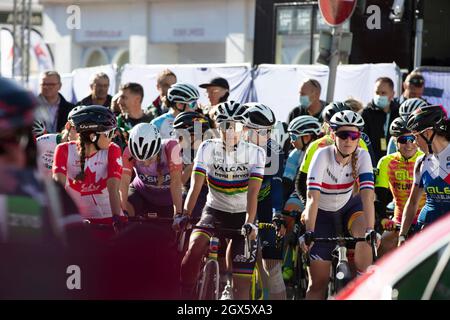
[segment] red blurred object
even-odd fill
[[[448,213],[443,217],[436,221],[421,232],[410,239],[402,246],[394,250],[381,259],[364,274],[353,281],[336,296],[336,300],[377,300],[410,299],[450,299],[450,214]]]
[[[356,6],[356,0],[319,0],[319,8],[322,15],[326,23],[332,26],[337,26],[343,24],[347,19],[351,17],[353,13]]]

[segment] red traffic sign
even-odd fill
[[[323,18],[328,25],[333,26],[338,26],[344,23],[347,19],[351,17],[355,9],[357,0],[319,0],[319,8]]]

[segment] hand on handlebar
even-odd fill
[[[314,232],[312,231],[308,231],[303,234],[303,235],[299,237],[299,245],[303,252],[309,252],[312,247],[314,243],[313,241],[314,237]]]
[[[257,226],[251,223],[245,223],[242,227],[241,231],[242,235],[247,237],[251,240],[256,240],[257,234],[257,230],[258,230]]]
[[[366,242],[367,242],[371,245],[374,242],[376,244],[376,248],[380,248],[379,247],[381,243],[381,235],[374,230],[372,229],[367,229],[366,232],[365,236]]]
[[[276,213],[273,217],[272,221],[276,228],[276,232],[278,237],[284,237],[286,233],[286,222],[284,219],[283,215],[280,213]]]
[[[176,214],[173,221],[172,228],[175,231],[180,231],[184,229],[187,225],[189,221],[189,216],[187,215],[180,214]]]

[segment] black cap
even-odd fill
[[[408,80],[408,83],[418,87],[422,87],[424,85],[425,81],[424,77],[420,74],[414,74],[410,76]]]
[[[216,86],[224,88],[228,90],[229,90],[229,85],[227,80],[223,78],[219,77],[213,79],[208,83],[207,83],[199,85],[200,88],[205,88],[205,89],[212,86]]]

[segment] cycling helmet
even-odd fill
[[[117,125],[116,118],[113,112],[108,108],[103,106],[97,105],[92,105],[88,106],[83,106],[74,111],[69,114],[68,119],[72,126],[73,125],[78,133],[85,132],[101,132],[108,131],[114,129]]]
[[[411,113],[408,117],[407,122],[407,126],[409,130],[414,131],[422,131],[428,128],[438,129],[444,131],[446,130],[445,120],[447,120],[447,116],[446,112],[441,105],[429,105],[420,107]]]
[[[324,121],[324,122],[329,123],[331,119],[334,114],[341,111],[349,110],[351,109],[346,103],[342,102],[332,102],[326,106],[323,110],[322,113],[322,117]]]
[[[405,119],[405,121],[406,121],[409,115],[415,110],[420,107],[422,107],[427,105],[429,104],[425,101],[419,98],[412,98],[406,100],[400,105],[399,112],[399,116]]]
[[[199,98],[199,93],[197,89],[192,85],[187,83],[174,83],[168,90],[167,95],[167,99],[169,102],[176,103],[182,103],[187,104],[198,100]]]
[[[304,116],[299,116],[293,119],[290,123],[287,129],[288,132],[291,133],[301,136],[310,134],[318,136],[320,134],[321,130],[321,123],[315,117],[306,115],[302,115]]]
[[[406,125],[406,121],[401,117],[396,117],[392,122],[390,128],[390,132],[391,136],[398,137],[404,134],[410,133]]]
[[[217,107],[215,115],[215,121],[220,124],[221,122],[228,121],[239,122],[245,125],[247,118],[245,114],[247,109],[246,109],[245,105],[241,105],[240,103],[233,101],[225,101],[227,102],[220,103]]]
[[[333,130],[337,130],[339,127],[346,126],[352,126],[357,127],[361,132],[363,129],[364,125],[364,121],[361,115],[350,110],[346,110],[344,111],[340,111],[334,114],[330,120],[330,125]]]
[[[38,119],[35,119],[32,126],[32,130],[33,134],[36,138],[41,136],[45,134],[46,132],[46,127],[44,122]]]
[[[245,115],[247,119],[246,126],[250,128],[259,129],[270,129],[274,125],[276,121],[275,116],[272,110],[268,107],[263,104],[259,103],[247,103],[243,105],[247,110]]]
[[[185,129],[190,132],[194,132],[195,124],[196,122],[202,129],[202,134],[210,128],[209,122],[204,115],[197,112],[192,111],[188,111],[184,112],[178,114],[175,118],[173,124],[174,129]]]
[[[131,155],[137,160],[144,161],[153,157],[158,154],[161,148],[161,137],[158,129],[153,125],[149,123],[140,123],[133,127],[129,132],[129,136],[128,145]]]
[[[13,81],[2,77],[0,77],[0,136],[10,134],[18,129],[30,127],[32,126],[34,119],[34,112],[37,105],[37,101],[33,94],[20,86]]]
[[[286,144],[289,140],[289,135],[287,131],[288,125],[284,122],[280,121],[276,121],[276,122],[272,130],[271,139],[284,149],[284,148]]]

